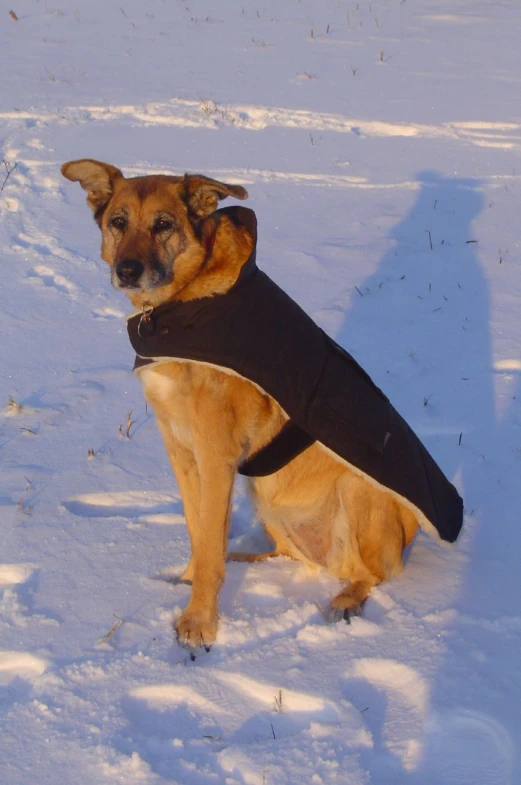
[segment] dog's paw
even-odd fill
[[[332,606],[329,611],[327,618],[332,623],[337,623],[343,620],[348,624],[351,624],[351,619],[356,616],[360,616],[362,609],[360,605],[356,605],[350,608],[337,608]]]
[[[352,617],[361,615],[362,608],[370,593],[373,584],[367,581],[354,581],[332,600],[328,617],[330,621],[335,622],[345,620],[350,625]]]
[[[204,647],[209,651],[210,646],[215,640],[217,632],[217,613],[214,617],[210,617],[205,613],[200,613],[187,609],[174,624],[178,641],[181,645],[193,649]]]

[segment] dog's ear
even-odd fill
[[[109,164],[89,159],[82,159],[65,163],[61,168],[62,175],[73,182],[79,181],[83,189],[87,191],[87,202],[93,211],[97,220],[112,195],[116,181],[124,177],[119,169]]]
[[[226,184],[198,174],[192,175],[186,174],[183,181],[184,189],[184,198],[189,210],[190,214],[197,219],[201,219],[206,217],[216,210],[218,201],[226,198],[229,196],[243,200],[248,198],[248,193],[242,186]]]

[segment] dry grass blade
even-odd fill
[[[7,404],[7,407],[18,412],[22,410],[22,405],[17,402],[12,396],[9,396]]]
[[[114,614],[116,621],[106,635],[102,636],[99,642],[102,643],[107,643],[113,636],[117,630],[124,622],[124,620],[118,617]]]
[[[126,432],[126,436],[129,440],[130,438],[130,432],[132,425],[136,422],[131,419],[132,415],[132,410],[130,410],[127,414]]]

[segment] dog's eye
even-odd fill
[[[109,222],[110,226],[120,231],[125,231],[126,227],[127,227],[127,223],[126,219],[122,216],[115,216]]]
[[[167,218],[158,218],[154,224],[152,230],[154,234],[162,233],[168,231],[172,231],[174,228],[174,224],[172,220]]]

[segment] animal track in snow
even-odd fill
[[[187,744],[197,744],[212,771],[223,769],[222,782],[238,783],[287,782],[284,777],[266,780],[263,774],[266,763],[277,749],[282,750],[290,768],[294,759],[302,765],[302,749],[317,750],[328,759],[324,763],[324,779],[315,776],[310,782],[333,782],[327,777],[332,759],[342,768],[342,776],[334,782],[359,782],[358,778],[350,779],[351,765],[359,773],[358,752],[372,747],[372,741],[359,711],[343,699],[337,701],[302,690],[291,689],[269,680],[257,679],[240,673],[195,666],[176,670],[176,682],[160,683],[136,687],[121,701],[129,724],[122,740],[126,751],[135,750],[159,774],[177,782],[190,782],[190,758],[186,758]],[[335,743],[339,739],[343,753],[337,763]],[[225,776],[225,772],[235,774],[238,778]],[[317,761],[317,771],[321,770],[321,763]]]
[[[18,199],[11,197],[5,199],[4,203],[4,207],[6,211],[11,212],[18,212],[20,209],[20,203]]]
[[[363,714],[377,745],[383,746],[414,780],[429,785],[476,785],[513,785],[513,773],[515,761],[515,745],[502,724],[493,717],[461,709],[436,714],[430,710],[428,682],[413,669],[394,660],[365,658],[354,661],[344,683],[344,694]],[[472,757],[467,754],[470,749],[474,751]]]
[[[130,517],[135,518],[142,515],[139,520],[149,523],[179,523],[181,517],[175,511],[179,504],[179,497],[173,494],[154,491],[126,491],[122,492],[85,494],[65,500],[62,505],[73,514],[85,517]],[[172,516],[170,520],[166,521],[164,515]],[[161,516],[158,521],[155,516]]]
[[[363,658],[354,661],[348,672],[344,688],[345,697],[354,703],[361,712],[366,712],[365,717],[374,737],[378,739],[378,728],[384,728],[383,737],[379,741],[401,764],[405,770],[415,770],[421,758],[424,721],[428,707],[428,688],[424,679],[410,667],[392,660],[372,658]]]
[[[8,619],[10,624],[17,626],[22,626],[26,624],[28,611],[27,604],[27,599],[23,597],[25,590],[29,588],[28,584],[32,577],[36,577],[34,567],[28,564],[9,564],[5,563],[0,565],[0,607],[6,619]],[[17,587],[25,587],[20,589]]]
[[[26,583],[33,573],[33,569],[32,565],[26,564],[0,564],[0,587],[11,586]]]
[[[0,685],[6,685],[13,681],[17,678],[21,678],[30,681],[34,678],[43,674],[48,666],[48,661],[43,658],[24,652],[10,651],[0,651]]]
[[[115,308],[111,307],[105,307],[101,308],[93,309],[92,313],[95,318],[108,320],[119,319],[123,318],[125,316],[124,312]]]
[[[21,701],[25,702],[31,698],[34,680],[45,672],[48,666],[48,661],[43,658],[25,652],[0,650],[0,713],[7,711],[15,704]]]
[[[140,523],[145,523],[159,525],[185,525],[185,517],[183,514],[173,513],[159,513],[139,516],[138,519]]]
[[[173,732],[185,738],[204,736],[209,725],[213,733],[227,742],[244,742],[268,739],[272,734],[270,722],[276,727],[277,738],[294,735],[315,722],[337,723],[341,721],[346,708],[322,697],[287,689],[280,690],[276,684],[264,682],[235,673],[212,670],[210,679],[207,673],[193,681],[193,673],[189,684],[166,683],[140,687],[131,690],[125,702],[127,715],[132,724],[148,735],[167,735]]]
[[[298,129],[308,131],[324,131],[353,134],[365,137],[405,137],[450,139],[482,146],[512,148],[521,146],[521,124],[512,122],[462,121],[447,122],[436,125],[421,123],[397,123],[346,116],[340,114],[289,108],[243,104],[220,106],[215,103],[215,111],[206,110],[203,101],[174,98],[167,102],[152,102],[148,104],[70,107],[61,113],[61,119],[78,124],[92,121],[121,122],[127,118],[134,124],[171,126],[176,127],[217,129],[225,124],[241,130],[258,131],[271,127]],[[0,113],[0,119],[25,122],[30,118],[52,122],[56,121],[55,115],[24,111]]]
[[[54,625],[58,623],[56,618],[43,614],[37,613],[34,608],[33,594],[39,580],[39,570],[34,565],[21,563],[2,563],[0,567],[0,613],[7,626],[18,629],[39,623],[46,625]]]
[[[415,773],[419,781],[429,785],[477,785],[513,785],[516,756],[516,746],[503,725],[496,718],[470,710],[459,709],[434,715],[428,718],[421,762]],[[467,754],[472,749],[472,755]]]
[[[50,268],[44,265],[37,265],[29,275],[29,277],[35,277],[39,279],[47,286],[53,287],[59,291],[69,294],[76,292],[76,286],[64,277],[56,273]]]

